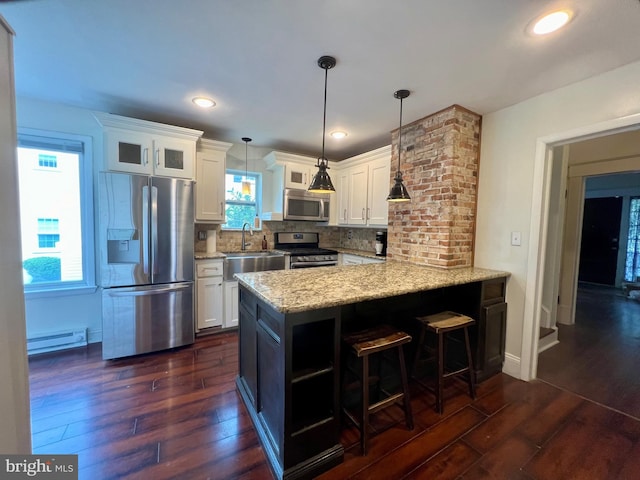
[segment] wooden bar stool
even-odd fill
[[[403,345],[411,341],[411,336],[388,325],[381,325],[372,328],[344,335],[342,340],[349,348],[349,353],[354,354],[356,358],[361,358],[361,375],[356,371],[351,371],[358,379],[361,389],[360,416],[359,420],[343,405],[343,412],[354,424],[360,432],[360,442],[362,455],[366,455],[369,432],[369,415],[402,400],[406,425],[409,430],[413,430],[413,423],[406,367],[404,360]],[[402,391],[397,393],[390,393],[381,385],[380,368],[376,377],[371,377],[369,359],[370,355],[387,351],[395,347],[397,351],[402,385]],[[372,383],[376,384],[379,390],[385,397],[370,405],[370,392],[369,388]],[[346,389],[345,381],[346,377],[346,371],[343,380],[343,396]],[[383,355],[380,355],[378,366],[383,360]]]
[[[475,324],[475,320],[467,316],[451,311],[445,311],[436,314],[415,318],[421,325],[421,331],[416,351],[412,373],[412,378],[429,390],[434,391],[436,398],[436,409],[441,415],[443,411],[443,385],[445,379],[466,374],[470,396],[475,400],[475,373],[471,353],[468,328]],[[446,346],[449,333],[460,329],[464,330],[464,340],[466,356],[466,366],[452,371],[446,371]],[[435,377],[435,390],[422,381],[418,375],[418,367],[425,362],[435,362],[437,369]],[[427,333],[434,333],[437,337],[435,352],[427,346]],[[425,359],[425,351],[427,354]]]

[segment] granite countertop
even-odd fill
[[[509,276],[508,272],[477,268],[441,269],[388,260],[383,263],[377,263],[347,266],[326,267],[234,274],[240,284],[249,289],[279,312],[286,313],[293,313],[372,300],[478,281]]]

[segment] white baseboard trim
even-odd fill
[[[506,374],[518,379],[522,379],[521,376],[521,358],[505,352],[505,358],[502,371]]]
[[[554,327],[554,332],[550,333],[538,341],[538,353],[539,354],[548,349],[558,344],[559,344],[557,327]]]
[[[88,343],[95,343],[102,342],[102,330],[95,330],[89,329],[88,334]]]

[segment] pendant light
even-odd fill
[[[242,188],[241,190],[243,195],[251,195],[251,184],[248,179],[247,164],[248,166],[248,142],[252,142],[252,139],[248,137],[242,137],[242,141],[245,142],[245,176],[242,182]]]
[[[401,149],[402,141],[402,103],[403,99],[408,97],[411,93],[407,90],[399,90],[394,93],[394,97],[400,100],[400,124],[398,138],[398,168],[394,179],[395,183],[392,187],[386,201],[393,202],[406,202],[410,201],[410,197],[406,188],[403,183],[402,173],[400,170],[402,147]]]
[[[336,58],[329,56],[323,56],[318,59],[318,65],[325,70],[324,103],[323,125],[322,138],[322,149],[321,156],[317,161],[318,171],[314,177],[308,189],[308,191],[315,193],[333,193],[335,189],[332,183],[329,175],[327,171],[328,167],[328,161],[325,156],[325,139],[326,117],[327,81],[328,71],[336,65]]]

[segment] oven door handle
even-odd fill
[[[298,268],[321,267],[319,266],[336,266],[338,262],[331,260],[333,261],[328,261],[306,262],[293,262],[289,265],[291,269]]]

